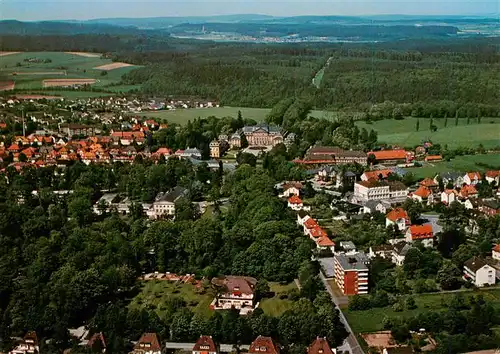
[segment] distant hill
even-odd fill
[[[4,21],[0,21],[0,33],[4,35],[63,35],[86,34],[131,34],[135,35],[144,33],[144,32],[135,27],[117,26],[101,23],[94,24],[78,22],[49,21],[33,22],[24,22],[13,20],[6,20]]]

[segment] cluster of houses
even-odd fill
[[[134,348],[128,354],[161,354],[167,349],[177,349],[194,354],[208,354],[231,353],[235,352],[236,346],[225,344],[218,344],[211,336],[205,335],[201,335],[195,343],[180,343],[166,342],[163,346],[156,332],[151,333],[143,333],[137,342],[132,342]],[[80,346],[85,347],[95,353],[107,353],[107,343],[105,337],[102,332],[91,334],[84,326],[77,329],[70,330],[70,333],[74,339],[78,341]],[[237,352],[241,352],[241,349],[250,354],[279,354],[282,350],[281,346],[273,338],[259,335],[250,345],[240,345]],[[27,332],[23,339],[18,340],[17,346],[8,353],[10,354],[36,354],[40,353],[38,338],[35,332]],[[326,338],[322,337],[318,337],[307,347],[307,354],[336,354],[336,348],[331,348]],[[72,349],[66,349],[63,354],[70,354]]]

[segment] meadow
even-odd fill
[[[448,118],[446,128],[445,125],[445,119],[442,118],[433,120],[433,124],[437,127],[437,131],[434,132],[429,129],[430,123],[430,119],[407,117],[402,120],[387,119],[378,121],[368,124],[364,121],[358,121],[357,124],[360,128],[373,129],[378,132],[378,141],[383,143],[392,144],[408,147],[412,147],[421,144],[425,141],[430,141],[441,144],[442,146],[446,145],[450,148],[467,147],[477,147],[480,143],[486,148],[492,148],[500,145],[500,119],[483,117],[479,124],[476,119],[471,118],[468,125],[466,117],[458,120],[458,125],[455,125],[455,118]],[[416,125],[419,120],[419,130],[416,132]]]
[[[400,312],[395,312],[392,307],[374,308],[368,310],[360,311],[343,310],[344,313],[351,327],[355,333],[362,333],[373,332],[383,330],[383,320],[385,316],[389,317],[410,318],[420,313],[442,311],[447,311],[447,304],[456,293],[437,293],[435,294],[427,294],[413,295],[418,308],[411,310],[407,310]],[[466,298],[479,294],[483,295],[485,301],[489,302],[496,308],[500,309],[500,289],[486,289],[478,292],[474,291],[467,291],[461,292]]]
[[[99,66],[112,64],[111,59],[104,59],[99,56],[85,56],[61,52],[24,52],[15,54],[3,56],[0,65],[0,77],[4,80],[11,80],[15,81],[15,89],[22,90],[38,90],[43,88],[43,80],[52,79],[94,79],[97,81],[91,86],[98,88],[105,88],[120,81],[122,75],[132,70],[137,67],[132,66],[124,67],[108,71],[95,69],[94,68]],[[35,62],[24,61],[30,59],[37,61]],[[62,96],[64,92],[59,91]]]

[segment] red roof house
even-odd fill
[[[199,338],[196,342],[193,348],[193,354],[216,354],[218,351],[217,347],[211,336],[202,335]]]
[[[330,347],[326,338],[318,337],[317,337],[308,348],[307,353],[308,354],[334,354],[334,353]]]
[[[478,196],[478,192],[474,185],[464,185],[461,189],[459,193],[459,196],[463,198],[473,198]]]
[[[421,202],[428,199],[432,192],[429,187],[423,186],[421,186],[413,193],[412,198]]]
[[[406,161],[408,157],[408,153],[404,150],[403,149],[399,149],[397,150],[389,150],[373,151],[368,153],[368,156],[372,154],[378,162],[385,162]]]
[[[271,337],[258,336],[251,344],[248,353],[253,354],[279,354],[280,350],[278,346],[276,345]]]
[[[434,237],[432,225],[430,224],[426,224],[422,225],[411,225],[408,229],[406,233],[406,242],[422,241],[426,241],[423,243],[427,246],[432,245],[433,237]]]
[[[154,354],[161,354],[162,349],[156,333],[144,333],[136,344],[135,343],[134,350],[129,354],[147,354],[145,353]]]

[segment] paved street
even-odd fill
[[[348,351],[352,354],[365,354],[359,343],[354,333],[348,323],[342,311],[338,305],[338,300],[336,296],[329,285],[327,280],[320,271],[320,277],[325,287],[329,293],[332,298],[332,302],[334,302],[336,306],[339,310],[340,316],[341,321],[344,325],[349,334],[344,343],[339,349],[340,350]]]

